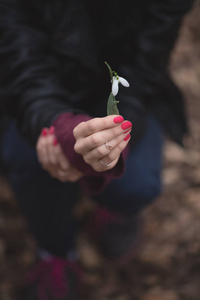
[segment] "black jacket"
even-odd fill
[[[155,114],[168,134],[180,144],[187,127],[185,121],[183,100],[179,91],[169,77],[167,70],[170,52],[174,45],[183,16],[192,6],[194,0],[112,0],[95,1],[89,0],[0,0],[0,101],[1,109],[15,118],[20,131],[31,143],[35,143],[42,128],[51,124],[59,114],[69,111],[97,116],[106,116],[106,102],[111,89],[109,74],[103,61],[107,61],[118,74],[126,78],[132,86],[127,89],[121,87],[118,99],[120,100],[119,110],[122,115],[132,121],[134,126],[134,140],[138,141],[145,129],[147,113],[151,112]]]

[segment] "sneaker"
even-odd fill
[[[82,269],[76,261],[71,261],[67,259],[50,256],[44,259],[41,259],[32,270],[28,273],[27,278],[28,287],[27,289],[27,293],[24,299],[29,300],[77,300],[77,292],[79,291],[80,285],[81,280],[83,273]]]
[[[91,217],[89,217],[86,223],[86,234],[89,239],[96,245],[105,258],[117,263],[125,263],[132,259],[138,252],[139,246],[141,246],[142,235],[143,237],[141,222],[134,216],[125,217],[125,216],[119,213],[111,213],[106,209],[102,207],[98,206]]]

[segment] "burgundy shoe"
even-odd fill
[[[80,287],[81,278],[83,274],[82,270],[78,263],[74,261],[70,261],[62,258],[48,257],[48,258],[40,260],[36,265],[33,270],[31,270],[27,276],[28,288],[27,293],[24,299],[29,300],[77,300],[77,292]]]
[[[111,213],[106,209],[102,207],[98,206],[95,210],[92,216],[87,220],[86,227],[86,233],[90,240],[95,243],[100,251],[104,256],[106,258],[117,263],[123,263],[127,262],[133,258],[138,252],[140,246],[143,235],[141,221],[139,221],[137,217],[133,216],[126,217],[119,213]]]

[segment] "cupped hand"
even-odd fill
[[[84,161],[91,166],[94,170],[98,172],[102,172],[110,169],[114,167],[117,163],[119,159],[121,153],[127,145],[130,139],[130,133],[132,128],[132,124],[128,121],[124,121],[122,116],[113,115],[101,118],[94,118],[88,121],[80,123],[75,127],[73,132],[76,142],[74,148],[77,153],[83,156]]]
[[[43,169],[44,169],[53,177],[63,182],[68,182],[66,181],[73,182],[78,181],[84,175],[80,171],[73,167],[68,158],[64,154],[61,147],[57,141],[54,132],[54,127],[50,127],[50,129],[46,128],[43,129],[39,137],[37,142],[36,149],[39,161]]]

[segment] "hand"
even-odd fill
[[[74,148],[77,153],[82,155],[85,162],[91,166],[94,170],[98,172],[102,172],[110,169],[114,167],[117,163],[119,159],[121,153],[127,145],[130,139],[130,134],[132,126],[131,122],[125,121],[122,116],[113,115],[102,118],[95,118],[90,120],[86,122],[82,122],[75,127],[73,133],[75,137],[76,141]]]
[[[73,182],[78,181],[83,175],[80,171],[73,167],[73,166],[68,159],[64,154],[61,147],[58,143],[54,134],[54,127],[50,127],[50,129],[46,128],[43,129],[41,134],[37,142],[36,149],[38,157],[38,159],[42,167],[53,177],[63,182],[68,182],[66,181]]]

